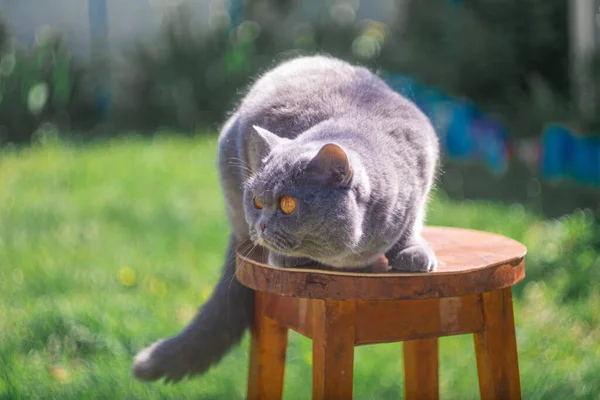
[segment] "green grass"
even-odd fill
[[[248,337],[217,366],[203,376],[173,385],[138,383],[129,373],[132,355],[155,340],[175,333],[190,319],[199,304],[206,300],[219,274],[227,227],[215,167],[216,139],[160,137],[152,141],[132,138],[105,141],[83,147],[52,142],[23,150],[5,150],[0,156],[0,398],[117,399],[192,398],[225,399],[245,398]],[[523,393],[526,399],[598,398],[600,383],[600,235],[590,216],[580,211],[559,220],[547,220],[531,214],[518,205],[450,201],[438,192],[431,206],[429,224],[468,227],[501,233],[524,242],[529,247],[527,279],[515,288],[517,332]],[[355,399],[389,399],[402,397],[401,345],[389,344],[357,348],[355,362]],[[441,338],[441,391],[444,399],[478,398],[478,391],[472,337]],[[305,399],[310,397],[310,341],[292,333],[288,357],[284,398]]]

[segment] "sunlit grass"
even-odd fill
[[[81,147],[52,142],[29,149],[5,151],[0,157],[0,366],[0,398],[100,398],[104,399],[199,398],[228,399],[244,398],[247,368],[247,339],[218,366],[204,376],[171,386],[138,383],[129,375],[130,361],[135,352],[158,338],[176,333],[193,315],[198,305],[207,299],[218,276],[225,244],[227,227],[215,166],[216,137],[189,139],[166,136],[152,141],[132,138],[107,141]],[[469,227],[501,233],[525,242],[529,248],[527,280],[515,287],[517,330],[523,391],[526,399],[595,398],[600,390],[600,288],[595,284],[600,281],[600,234],[589,216],[581,211],[552,222],[531,214],[520,206],[474,202],[452,202],[439,192],[430,207],[429,224]],[[402,391],[401,345],[360,346],[356,351],[355,392],[356,399],[397,399]],[[472,337],[467,336],[441,339],[441,391],[445,399],[478,398],[478,391]],[[310,398],[310,341],[292,333],[286,373],[285,399]]]

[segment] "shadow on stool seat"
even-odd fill
[[[370,273],[307,269],[282,269],[265,264],[266,252],[247,243],[240,245],[237,254],[237,280],[255,291],[255,318],[253,326],[248,387],[248,399],[279,399],[282,395],[288,328],[313,339],[313,399],[352,399],[354,346],[366,344],[404,341],[405,391],[406,399],[438,399],[438,337],[451,335],[473,333],[474,337],[481,399],[520,399],[520,388],[511,287],[525,277],[524,258],[527,248],[514,240],[495,234],[455,228],[427,227],[422,234],[435,251],[439,264],[437,272],[415,274],[398,272]]]

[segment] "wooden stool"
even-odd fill
[[[248,393],[248,399],[280,399],[282,395],[288,328],[313,339],[313,399],[352,399],[354,345],[404,341],[405,393],[407,399],[438,399],[438,337],[459,334],[473,333],[476,355],[481,399],[521,399],[511,286],[525,277],[524,258],[527,249],[516,241],[494,234],[454,228],[427,227],[423,234],[436,253],[439,263],[438,271],[431,273],[364,273],[301,269],[282,269],[264,264],[265,252],[242,243],[237,254],[237,277],[240,282],[256,291],[255,319],[252,331]]]

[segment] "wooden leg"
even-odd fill
[[[416,400],[420,399],[429,400],[435,400],[439,398],[438,358],[438,338],[432,338],[413,340],[404,342],[404,365],[405,387],[405,399],[410,400]]]
[[[521,399],[521,393],[514,320],[511,288],[509,288],[483,293],[482,298],[483,320],[484,320],[483,331],[474,335],[481,399]]]
[[[312,305],[314,318],[313,327],[313,399],[317,400],[330,399],[351,399],[353,387],[353,371],[355,327],[355,301],[314,300]]]
[[[288,331],[287,327],[279,325],[276,321],[264,315],[263,313],[269,300],[269,294],[257,292],[255,296],[255,319],[253,324],[250,354],[250,363],[248,385],[248,400],[255,400],[262,399],[269,400],[282,398],[286,351],[287,349]]]

